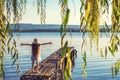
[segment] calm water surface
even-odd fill
[[[72,39],[69,35],[67,39],[69,42],[69,46],[74,46],[78,53],[77,54],[77,59],[75,61],[75,67],[73,68],[73,72],[72,74],[73,80],[120,80],[120,76],[119,74],[116,78],[112,78],[111,67],[116,61],[120,56],[117,52],[117,55],[114,57],[110,55],[112,54],[108,54],[108,58],[106,59],[102,58],[98,52],[97,52],[95,44],[91,50],[90,49],[89,38],[86,37],[87,43],[86,50],[87,48],[87,65],[86,69],[87,73],[87,77],[85,78],[82,77],[82,70],[81,65],[82,67],[83,62],[81,54],[82,35],[81,33],[80,33],[73,33],[72,35]],[[6,80],[19,80],[20,76],[30,69],[31,69],[31,47],[27,46],[20,46],[20,43],[32,43],[32,42],[34,38],[38,38],[40,41],[42,43],[50,41],[54,44],[51,45],[48,45],[42,46],[41,51],[42,60],[44,59],[51,54],[60,48],[60,33],[21,33],[19,40],[16,33],[14,33],[15,37],[14,37],[17,41],[17,48],[19,51],[19,60],[18,60],[20,64],[21,73],[19,74],[17,74],[15,66],[16,65],[12,66],[12,62],[11,55],[6,53],[8,55],[5,55],[5,74]],[[101,38],[99,40],[99,48],[101,48],[108,44],[108,37],[104,37],[107,35],[101,34]]]

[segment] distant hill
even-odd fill
[[[27,24],[21,23],[23,24],[16,25],[16,28],[14,24],[12,24],[10,25],[10,29],[14,32],[19,32],[17,31],[26,32],[60,32],[61,30],[60,26],[62,25],[54,24]],[[80,32],[80,25],[68,25],[67,27],[69,28],[67,29],[69,33],[71,31],[74,32]],[[108,25],[108,28],[105,28],[103,24],[102,26],[101,24],[100,29],[101,32],[106,31],[110,31],[110,27],[112,26]]]
[[[19,31],[24,32],[35,32],[33,31],[40,32],[59,32],[61,28],[59,27],[62,25],[54,24],[39,24],[41,25],[37,24],[22,24],[16,25],[16,28],[14,24],[11,24],[10,26],[11,30],[13,30],[15,32]],[[79,31],[79,25],[68,25],[68,31],[72,30],[75,31]]]

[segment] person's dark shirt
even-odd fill
[[[36,56],[38,53],[40,49],[40,44],[36,43],[32,43],[31,47],[32,45],[32,52],[33,56]]]

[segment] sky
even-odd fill
[[[47,4],[46,2],[46,24],[60,24],[62,23],[61,20],[60,12],[61,10],[59,3],[59,0],[46,0]],[[37,13],[36,3],[35,2],[33,6],[33,1],[38,1],[36,0],[27,0],[26,9],[26,11],[22,18],[23,19],[19,22],[22,23],[27,23],[36,24],[40,24],[40,17]],[[72,24],[79,25],[80,23],[80,11],[79,13],[80,9],[80,0],[69,0],[70,15],[69,21],[68,24]],[[111,20],[108,16],[108,18],[104,17],[100,20],[102,21],[100,22],[103,22],[103,20],[108,20],[107,23],[110,24],[111,24],[110,21],[111,23],[110,19]],[[101,23],[99,23],[101,24],[103,23]]]
[[[46,24],[61,24],[61,18],[60,13],[61,9],[59,4],[59,0],[45,0],[47,1],[46,6]],[[29,23],[36,24],[40,24],[40,17],[37,13],[36,3],[34,7],[33,6],[33,1],[38,1],[36,0],[27,0],[26,11],[22,18],[23,19],[19,22],[22,23]],[[69,21],[68,24],[79,24],[80,22],[79,17],[80,19],[79,10],[80,6],[77,5],[80,5],[80,0],[74,0],[76,1],[72,0],[69,0],[70,15]]]

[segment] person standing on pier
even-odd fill
[[[32,63],[32,72],[34,72],[34,63],[36,60],[36,72],[39,73],[38,69],[39,71],[39,61],[41,60],[40,51],[41,50],[40,47],[41,46],[49,44],[52,44],[52,42],[44,43],[40,44],[39,40],[35,38],[36,39],[34,39],[32,44],[21,43],[21,46],[27,45],[25,46],[31,46],[32,48],[32,53],[31,57]]]

